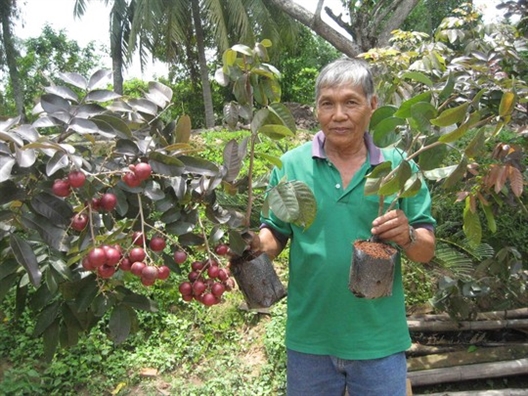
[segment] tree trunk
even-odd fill
[[[200,69],[200,73],[204,103],[205,111],[205,127],[209,129],[214,127],[215,121],[211,88],[209,79],[209,75],[205,53],[204,34],[200,16],[199,1],[197,0],[192,0],[191,2],[193,18],[196,36]]]
[[[294,19],[311,29],[341,52],[350,57],[354,57],[363,52],[367,51],[375,46],[383,46],[388,45],[392,30],[399,28],[414,7],[418,4],[419,0],[387,0],[381,1],[375,6],[368,8],[357,9],[355,13],[351,6],[352,23],[347,23],[341,19],[341,15],[334,14],[329,8],[325,7],[326,14],[341,27],[351,34],[352,39],[346,37],[321,20],[320,12],[321,8],[319,2],[316,14],[313,14],[297,4],[292,0],[268,0],[274,5]]]
[[[273,4],[294,19],[311,29],[341,52],[350,57],[354,57],[358,54],[362,52],[361,48],[353,41],[347,38],[331,27],[322,21],[320,15],[313,14],[295,3],[291,0],[269,0],[269,2]]]
[[[113,79],[114,89],[115,92],[121,95],[123,94],[123,69],[124,65],[123,56],[123,22],[122,18],[116,10],[112,10],[111,15],[110,36],[110,47],[112,62]]]
[[[4,0],[0,2],[0,15],[2,27],[2,33],[3,45],[5,52],[6,61],[13,90],[14,99],[18,116],[20,117],[20,122],[22,123],[26,122],[26,118],[24,104],[24,89],[21,83],[18,72],[17,61],[18,54],[13,41],[13,37],[11,29],[11,18],[13,7],[11,0]]]

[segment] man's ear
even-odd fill
[[[372,111],[376,110],[378,106],[378,99],[377,95],[372,95],[371,99],[370,104]]]

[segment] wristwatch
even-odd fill
[[[409,225],[409,243],[405,245],[405,248],[408,248],[413,245],[416,241],[416,234],[415,230],[413,226]]]

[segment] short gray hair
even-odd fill
[[[319,97],[321,89],[336,86],[361,86],[367,99],[370,100],[374,94],[374,85],[372,73],[369,65],[365,60],[354,58],[341,58],[330,63],[323,68],[316,80],[315,87],[315,97],[316,103]]]

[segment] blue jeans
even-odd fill
[[[401,352],[384,358],[369,360],[346,360],[326,355],[316,355],[301,353],[287,349],[287,396],[343,396],[346,388],[350,396],[406,396],[406,378],[407,370],[405,353]]]

